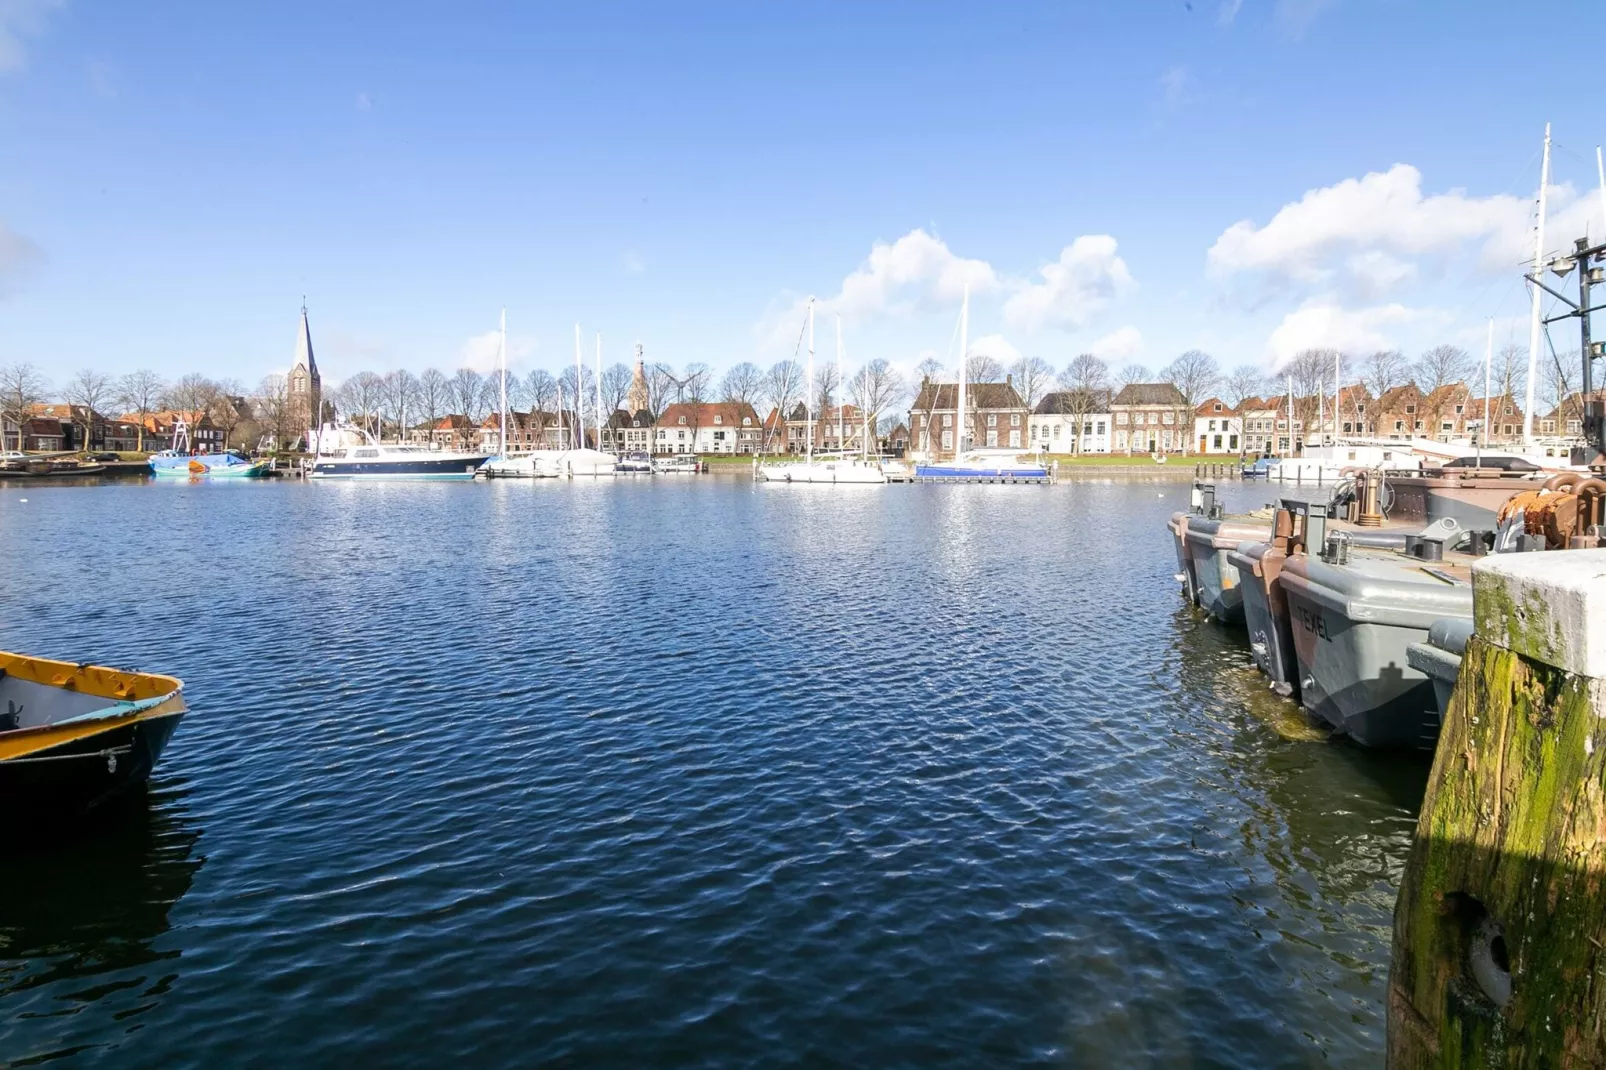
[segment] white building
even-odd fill
[[[667,408],[654,429],[653,452],[661,454],[750,454],[759,452],[763,431],[755,410],[747,403],[723,402],[719,403],[676,403]]]
[[[1213,396],[1195,408],[1194,425],[1194,436],[1197,454],[1239,455],[1244,449],[1243,419],[1236,409]]]
[[[1087,453],[1110,453],[1113,416],[1107,411],[1108,393],[1101,391],[1080,401],[1071,391],[1049,393],[1036,407],[1028,418],[1028,447],[1034,451],[1058,454]],[[1077,413],[1073,410],[1092,405],[1096,411]],[[1078,422],[1081,426],[1078,441]]]

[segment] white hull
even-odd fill
[[[561,451],[537,451],[530,454],[507,457],[496,457],[487,461],[482,470],[489,478],[557,478],[561,473],[555,461]]]
[[[587,448],[566,451],[557,458],[557,464],[561,474],[572,477],[583,476],[614,476],[618,460],[613,454]]]
[[[760,465],[757,473],[761,480],[768,482],[821,484],[886,484],[888,479],[878,463],[849,459],[825,461],[801,462]]]

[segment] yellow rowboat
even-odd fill
[[[20,805],[40,817],[86,810],[147,779],[186,709],[180,680],[167,676],[126,671],[0,652],[0,809]]]

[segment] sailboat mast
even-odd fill
[[[1323,431],[1325,420],[1325,396],[1323,391],[1321,378],[1318,377],[1317,389],[1318,405],[1318,419],[1316,427],[1319,446],[1323,444]]]
[[[843,369],[842,356],[842,318],[838,314],[837,321],[837,447],[844,451],[848,448],[848,433],[845,428],[848,424],[848,377]]]
[[[581,334],[580,324],[576,321],[575,328],[575,354],[576,380],[574,396],[576,424],[580,422],[584,402],[583,389]],[[573,429],[572,448],[576,449],[583,448],[583,425]]]
[[[1291,374],[1287,378],[1287,400],[1288,404],[1289,456],[1294,456],[1295,434],[1294,403],[1294,398]]]
[[[501,313],[499,354],[500,374],[499,453],[505,458],[508,453],[508,411],[506,365],[506,316],[504,307]]]
[[[955,448],[953,457],[958,458],[967,448],[965,427],[966,399],[966,368],[968,352],[968,282],[965,284],[960,323],[959,370],[956,404]]]
[[[596,400],[597,422],[597,447],[600,451],[602,447],[603,411],[603,399],[601,383],[602,373],[602,347],[600,330],[596,335]]]
[[[1335,349],[1334,354],[1334,431],[1333,437],[1336,444],[1340,432],[1341,390],[1341,356],[1339,351]]]
[[[1482,433],[1480,437],[1480,444],[1486,444],[1490,436],[1490,421],[1491,417],[1490,404],[1492,351],[1494,324],[1493,316],[1488,319],[1488,329],[1486,346],[1484,395],[1485,403],[1485,408]]]
[[[811,464],[814,436],[814,412],[813,408],[814,380],[814,298],[810,297],[808,305],[808,347],[805,392],[806,420],[806,458]]]
[[[1536,282],[1531,287],[1532,293],[1530,331],[1530,349],[1526,383],[1523,438],[1525,446],[1532,446],[1533,415],[1535,386],[1538,370],[1542,308],[1542,292]],[[1546,127],[1539,193],[1533,275],[1535,279],[1540,278],[1543,269],[1544,241],[1551,144],[1550,126],[1547,122]]]

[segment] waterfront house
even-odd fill
[[[1522,437],[1523,411],[1511,395],[1490,395],[1487,400],[1488,428],[1484,428],[1485,408],[1485,399],[1481,396],[1470,397],[1467,403],[1468,418],[1466,425],[1468,435],[1478,434],[1482,444],[1488,446],[1501,446],[1519,443]]]
[[[683,402],[668,406],[654,429],[653,452],[663,454],[688,454],[705,453],[750,454],[758,452],[762,439],[763,430],[756,412],[750,404],[741,402],[695,403]]]
[[[897,457],[903,457],[908,450],[910,443],[910,433],[908,428],[904,423],[899,423],[884,435],[879,437],[879,449],[884,454]]]
[[[1287,412],[1285,400],[1274,396],[1267,398],[1248,397],[1242,400],[1236,408],[1243,437],[1243,452],[1249,456],[1259,457],[1282,456],[1288,453],[1286,429]],[[1284,426],[1282,433],[1277,430],[1280,421]]]
[[[1109,410],[1110,392],[1102,389],[1089,391],[1078,390],[1058,391],[1047,394],[1034,409],[1028,422],[1028,446],[1040,452],[1071,454],[1078,453],[1109,453],[1113,418]]]
[[[620,408],[611,414],[603,429],[601,449],[623,456],[633,453],[651,452],[653,428],[653,421],[650,413],[645,407],[632,412]]]
[[[117,421],[137,426],[144,423],[144,449],[152,453],[174,448],[175,434],[178,422],[182,419],[186,425],[190,451],[195,453],[220,452],[223,448],[223,434],[213,423],[209,415],[202,411],[164,410],[148,414],[142,419],[136,414],[126,414]]]
[[[1003,382],[982,382],[967,384],[966,410],[967,435],[970,447],[1029,449],[1026,437],[1030,413],[1014,386],[1012,375]],[[909,412],[911,446],[916,453],[930,460],[953,458],[960,445],[955,426],[958,398],[958,383],[936,383],[924,377]]]
[[[1111,410],[1115,435],[1114,451],[1130,453],[1159,453],[1186,452],[1192,428],[1192,412],[1180,390],[1172,383],[1137,383],[1124,386],[1111,401]]]
[[[1194,435],[1198,453],[1208,455],[1239,455],[1242,451],[1242,418],[1234,407],[1228,405],[1217,397],[1211,397],[1196,407],[1194,413]]]

